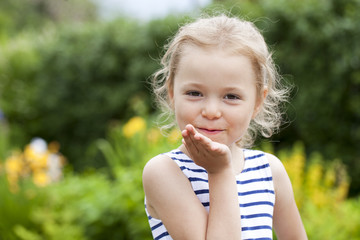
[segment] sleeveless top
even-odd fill
[[[253,150],[243,149],[245,161],[244,168],[240,174],[236,175],[239,205],[241,217],[242,239],[260,239],[265,240],[272,239],[272,224],[273,210],[275,202],[275,194],[270,166],[267,158],[264,152]],[[208,212],[210,207],[209,196],[208,176],[205,169],[195,164],[189,157],[179,150],[177,149],[165,154],[175,161],[191,183],[193,189],[198,198]],[[161,220],[151,217],[146,208],[145,203],[145,209],[151,229],[154,240],[173,240]]]

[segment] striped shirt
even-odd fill
[[[275,195],[271,170],[268,160],[264,152],[244,149],[244,153],[245,161],[244,168],[240,174],[236,175],[239,205],[241,217],[242,239],[260,239],[265,240],[272,239],[272,224],[273,210],[275,202]],[[191,183],[193,189],[198,198],[208,212],[210,207],[209,196],[208,176],[205,169],[195,164],[189,157],[177,149],[165,154],[175,161]],[[154,240],[172,240],[172,239],[161,220],[151,217],[145,206],[145,210],[147,214]]]

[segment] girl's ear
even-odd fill
[[[268,93],[268,87],[266,86],[265,85],[263,89],[260,93],[256,102],[256,104],[252,117],[253,120],[256,117],[260,110]]]

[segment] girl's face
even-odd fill
[[[169,90],[169,96],[173,106],[177,123],[180,129],[183,130],[187,124],[191,124],[202,134],[214,141],[228,145],[230,147],[243,137],[246,132],[252,118],[254,118],[262,102],[258,100],[257,95],[255,74],[253,67],[249,58],[242,55],[234,55],[218,49],[204,49],[197,47],[190,47],[185,49],[179,64],[174,80],[173,88]]]

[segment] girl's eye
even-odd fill
[[[196,97],[201,97],[202,95],[200,92],[196,91],[190,91],[186,92],[186,95]]]
[[[227,94],[225,97],[225,99],[232,100],[238,100],[241,98],[237,95],[233,94]]]

